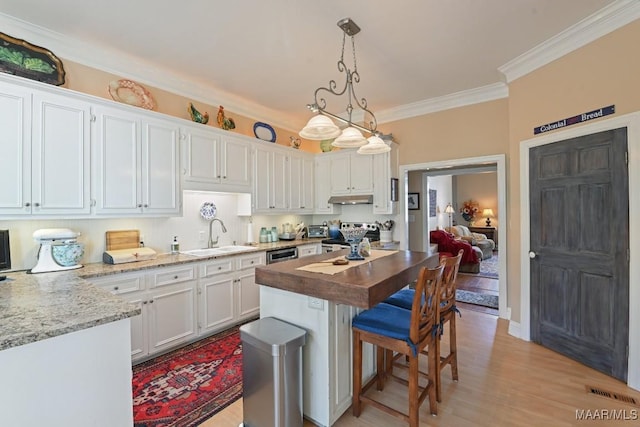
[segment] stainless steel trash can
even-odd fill
[[[306,340],[306,330],[271,317],[266,317],[244,325],[240,327],[243,353],[243,427],[303,427],[302,391],[302,347]]]

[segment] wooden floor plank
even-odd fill
[[[640,399],[640,392],[630,389],[623,383],[533,343],[523,341],[507,334],[508,322],[495,316],[465,309],[462,318],[457,318],[460,382],[452,382],[449,367],[443,371],[443,400],[439,407],[439,415],[433,418],[429,413],[428,404],[423,404],[420,411],[421,425],[445,427],[556,426],[634,426],[639,424],[637,408],[625,403],[586,393],[585,385],[590,384]],[[361,417],[355,419],[349,410],[336,422],[336,427],[405,427],[406,423],[365,404]],[[237,427],[242,421],[242,398],[200,426],[204,427]],[[624,410],[625,416],[637,418],[624,421],[598,419],[587,421],[576,419],[576,410],[604,410]],[[390,381],[384,392],[391,403],[403,408],[406,403],[406,387]],[[445,332],[443,344],[443,353],[448,346]],[[313,426],[311,422],[305,421],[305,427]]]

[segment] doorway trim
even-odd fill
[[[530,280],[530,270],[529,253],[530,249],[529,154],[530,150],[535,147],[595,133],[623,127],[627,128],[629,196],[629,212],[639,212],[640,205],[640,112],[635,112],[617,117],[581,126],[574,129],[566,129],[546,135],[520,141],[520,230],[521,242],[520,253],[521,288],[520,317],[520,338],[530,341],[531,333]],[[640,312],[633,310],[634,304],[629,303],[629,342],[627,386],[640,391],[640,364],[632,362],[640,359]],[[637,262],[629,262],[629,298],[631,302],[640,300],[640,267]],[[634,220],[634,216],[629,214],[630,260],[637,260],[640,256],[640,241],[633,236],[640,236],[640,223]]]
[[[508,226],[509,220],[506,201],[506,162],[504,154],[495,155],[440,161],[406,165],[401,165],[399,169],[400,176],[403,181],[400,186],[401,191],[400,204],[403,221],[403,230],[404,236],[403,241],[404,249],[408,249],[409,235],[409,212],[405,201],[408,190],[408,172],[413,171],[422,171],[427,172],[431,169],[452,168],[474,165],[480,166],[488,164],[496,164],[497,172],[498,210],[501,224],[500,233],[499,282],[499,318],[509,318],[507,303],[508,299],[507,288],[507,276],[506,271],[508,252]]]

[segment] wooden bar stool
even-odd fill
[[[368,403],[383,411],[407,421],[410,427],[419,427],[419,407],[428,395],[431,414],[437,414],[436,390],[436,356],[435,348],[439,332],[439,297],[443,266],[432,269],[422,268],[419,273],[411,309],[407,310],[393,305],[381,303],[355,317],[352,322],[353,338],[353,415],[358,418],[362,409],[362,402]],[[408,385],[409,410],[407,414],[384,404],[364,394],[375,382],[378,390],[382,391],[387,377],[385,366],[384,354],[393,352],[407,356],[409,363],[408,381],[393,377]],[[375,376],[363,386],[362,381],[362,342],[367,342],[377,346],[377,371]],[[419,354],[429,348],[428,375],[427,385],[421,389],[419,385]]]
[[[438,339],[435,344],[435,351],[438,356],[437,361],[436,379],[437,401],[440,402],[442,398],[441,370],[449,364],[451,367],[453,381],[458,381],[457,350],[455,312],[460,313],[455,304],[457,275],[463,254],[461,249],[456,257],[442,257],[439,264],[444,267],[441,286],[440,285],[439,330]],[[415,291],[412,289],[402,289],[385,300],[384,303],[397,306],[407,310],[412,309],[412,303]],[[449,323],[449,340],[450,350],[449,354],[444,357],[440,356],[440,344],[441,337],[444,332],[444,327],[447,322]],[[388,366],[387,370],[392,369],[392,366]]]
[[[441,372],[447,365],[451,365],[452,380],[458,382],[458,376],[457,349],[456,330],[456,313],[460,314],[459,310],[456,306],[456,285],[458,272],[462,256],[462,249],[456,257],[447,257],[442,259],[440,265],[444,267],[442,283],[440,290],[440,301],[439,314],[440,332],[436,341],[435,348],[437,358],[436,383],[437,399],[440,403],[442,399],[442,389]],[[449,323],[449,344],[450,350],[448,355],[442,357],[440,348],[442,335],[444,332],[444,327],[447,322]]]

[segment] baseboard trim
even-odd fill
[[[509,326],[508,331],[509,335],[519,338],[521,338],[521,326],[519,322],[515,322],[511,320],[509,320]]]

